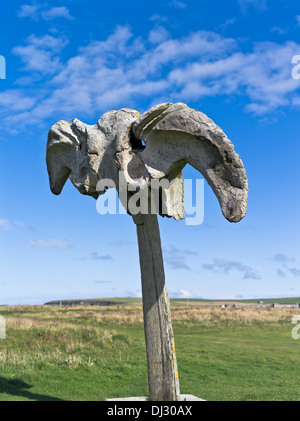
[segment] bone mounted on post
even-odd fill
[[[198,170],[207,181],[217,196],[224,216],[231,222],[236,222],[245,216],[247,206],[248,186],[245,170],[240,157],[235,153],[233,145],[220,128],[204,114],[181,103],[175,104],[166,103],[157,105],[141,115],[136,110],[124,109],[105,113],[95,125],[87,125],[75,119],[72,124],[60,121],[50,129],[47,151],[47,163],[51,187],[54,194],[59,194],[68,177],[77,189],[83,194],[98,198],[97,186],[98,180],[111,179],[119,192],[119,176],[121,171],[129,189],[133,192],[150,187],[152,182],[165,179],[174,184],[165,190],[157,213],[177,219],[184,219],[184,207],[182,169],[188,163]],[[146,148],[134,149],[133,138],[145,142]]]

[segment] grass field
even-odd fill
[[[189,305],[194,305],[198,306],[205,305],[212,306],[219,305],[222,303],[229,303],[246,304],[257,304],[261,302],[265,304],[279,303],[283,303],[287,304],[300,302],[300,297],[294,297],[290,298],[271,298],[240,300],[213,300],[209,299],[189,298],[190,299],[182,298],[176,298],[170,299],[171,306],[179,306],[184,305],[188,302]],[[142,305],[142,298],[128,297],[115,297],[113,298],[85,299],[54,301],[49,302],[49,304],[61,305],[79,305],[81,302],[85,305],[95,302],[109,303],[131,305]]]
[[[24,400],[43,401],[49,400],[98,401],[111,397],[142,396],[148,395],[146,355],[141,304],[127,303],[108,307],[84,306],[76,307],[42,306],[0,307],[0,314],[6,318],[6,340],[0,340],[0,401]],[[292,338],[292,316],[300,313],[300,309],[287,308],[249,307],[225,308],[210,305],[202,306],[195,304],[187,306],[172,304],[172,315],[179,371],[181,393],[193,394],[207,400],[300,400],[300,341]]]

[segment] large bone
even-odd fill
[[[180,173],[187,162],[200,172],[212,188],[218,199],[225,218],[232,222],[237,222],[245,216],[247,206],[248,186],[246,173],[240,157],[235,153],[233,145],[219,127],[203,113],[192,109],[183,104],[161,104],[146,112],[133,123],[133,133],[139,139],[143,139],[146,144],[146,148],[140,155],[148,172],[152,178],[173,178]]]
[[[165,212],[160,214],[173,217],[177,220],[184,218],[183,191],[181,170],[188,163],[200,172],[214,191],[218,199],[224,216],[231,222],[237,222],[245,216],[247,206],[248,186],[246,174],[240,157],[235,153],[233,145],[219,127],[203,113],[192,109],[184,104],[173,104],[167,103],[156,106],[141,115],[136,110],[126,109],[105,113],[95,125],[87,125],[75,119],[72,124],[61,121],[52,126],[48,136],[47,159],[51,188],[54,193],[59,194],[68,177],[80,192],[97,198],[102,192],[97,190],[97,182],[102,179],[112,179],[118,191],[120,170],[124,176],[129,190],[134,192],[149,187],[152,180],[160,180],[166,178],[173,183],[162,198]],[[142,139],[147,147],[142,147]]]

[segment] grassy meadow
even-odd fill
[[[100,307],[92,306],[0,306],[0,314],[6,318],[6,339],[0,341],[0,401],[69,401],[100,401],[111,397],[144,396],[148,395],[146,353],[143,327],[142,306],[137,302]],[[181,393],[193,394],[210,401],[231,400],[300,400],[300,341],[292,338],[292,316],[300,313],[298,308],[236,307],[222,308],[218,305],[198,305],[195,301],[188,306],[174,303],[171,308],[179,372]]]

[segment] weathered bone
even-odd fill
[[[176,176],[188,162],[202,174],[212,188],[220,203],[223,214],[230,222],[238,222],[246,213],[248,189],[247,179],[243,164],[240,158],[234,151],[234,146],[219,127],[203,113],[192,109],[184,104],[162,104],[144,113],[133,125],[133,131],[136,137],[145,141],[147,147],[140,155],[151,177],[155,178]]]
[[[204,114],[180,103],[176,104],[165,103],[152,108],[141,115],[136,110],[126,109],[104,113],[96,125],[87,125],[75,119],[72,124],[62,121],[55,124],[49,132],[47,151],[47,162],[50,179],[51,190],[58,195],[69,176],[72,182],[81,193],[97,198],[102,192],[97,191],[97,182],[103,178],[113,180],[118,190],[119,184],[119,172],[123,171],[129,190],[134,191],[149,187],[152,180],[165,178],[175,181],[166,195],[165,203],[166,215],[179,219],[184,218],[182,179],[181,172],[187,162],[200,172],[212,188],[218,199],[224,216],[231,222],[236,222],[243,218],[246,212],[248,189],[247,177],[241,159],[235,152],[232,144],[220,128]],[[141,146],[144,140],[146,147]]]

